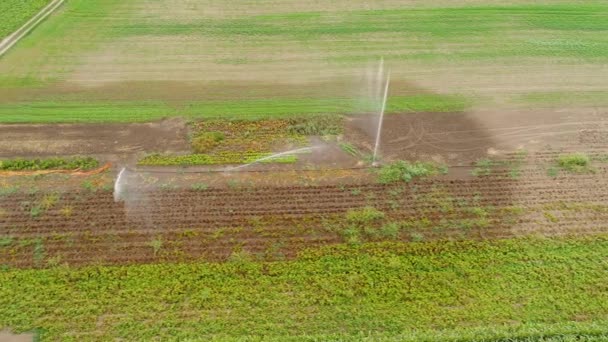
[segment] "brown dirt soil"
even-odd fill
[[[56,265],[123,264],[166,261],[173,262],[201,260],[226,261],[234,253],[245,253],[260,260],[275,260],[294,257],[304,248],[343,242],[348,238],[342,233],[349,227],[346,212],[371,206],[385,213],[385,218],[368,224],[371,229],[361,233],[362,241],[391,239],[389,223],[398,224],[399,230],[395,238],[405,241],[439,239],[490,239],[532,234],[555,235],[605,232],[608,228],[608,196],[605,192],[608,169],[603,163],[596,166],[596,173],[573,175],[561,173],[555,178],[547,177],[545,169],[529,164],[521,167],[521,175],[516,179],[510,176],[508,169],[495,169],[490,176],[462,179],[437,178],[390,185],[370,183],[339,185],[264,186],[260,184],[236,184],[196,190],[175,185],[155,187],[144,183],[135,183],[127,188],[122,202],[115,203],[111,190],[86,191],[82,189],[59,192],[19,192],[0,196],[0,224],[3,244],[0,248],[0,263],[12,267],[44,267]],[[257,176],[271,179],[276,177],[271,171]]]
[[[118,159],[148,152],[162,151],[177,152],[189,151],[189,145],[187,139],[187,128],[182,119],[170,119],[157,122],[136,124],[60,124],[38,125],[0,125],[0,157],[32,157],[62,155],[111,155],[110,159]]]
[[[507,111],[495,112],[487,111],[460,113],[423,113],[386,115],[384,124],[380,150],[385,159],[424,160],[432,160],[452,165],[469,165],[477,159],[508,153],[518,149],[529,151],[594,150],[605,150],[608,145],[608,121],[605,114],[591,110],[573,112],[560,110],[528,111]],[[369,151],[373,149],[376,116],[360,116],[351,118],[348,123],[345,136],[345,140],[353,142],[363,149]]]

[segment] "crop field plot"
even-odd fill
[[[425,3],[421,1],[378,1],[371,5],[366,1],[338,1],[300,6],[291,1],[238,1],[201,3],[193,1],[155,0],[71,0],[0,60],[0,116],[4,122],[142,121],[175,115],[203,117],[257,117],[319,113],[351,113],[361,110],[352,100],[360,95],[366,67],[383,56],[393,71],[389,111],[457,111],[472,107],[480,110],[489,108],[586,107],[607,106],[606,37],[608,9],[604,1],[573,2],[569,1],[458,1]]]
[[[608,341],[608,253],[608,6],[605,1],[383,0],[371,1],[211,0],[67,0],[0,58],[0,340],[18,334],[46,341],[167,340],[238,341]],[[41,0],[7,1],[0,3],[0,38],[11,34],[50,2]]]

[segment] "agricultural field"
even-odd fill
[[[50,0],[4,0],[0,5],[0,41],[8,36],[15,31],[36,14],[40,10],[50,2]]]
[[[0,61],[0,119],[5,122],[72,122],[145,121],[170,116],[203,117],[262,117],[324,113],[356,113],[364,109],[357,100],[366,86],[365,77],[371,64],[383,57],[393,73],[388,112],[485,110],[489,108],[604,107],[608,105],[606,67],[608,44],[607,31],[608,7],[604,1],[414,1],[375,0],[373,6],[367,1],[335,1],[330,5],[321,2],[303,6],[291,1],[268,0],[254,3],[243,0],[209,2],[164,0],[71,0]]]
[[[68,0],[0,58],[0,341],[6,336],[53,341],[145,340],[260,341],[608,341],[608,191],[608,6],[604,1],[458,0],[338,0],[333,2],[157,0]],[[0,36],[7,36],[50,2],[46,1],[5,1],[0,8]]]

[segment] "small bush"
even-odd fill
[[[225,137],[222,132],[204,132],[192,138],[191,144],[193,149],[195,153],[204,153],[208,152],[219,145],[223,141]]]
[[[580,173],[584,172],[588,172],[592,170],[590,167],[590,159],[588,155],[581,153],[576,153],[572,154],[564,155],[559,156],[557,161],[560,168],[570,172]]]
[[[491,174],[492,170],[491,168],[495,165],[493,161],[489,159],[481,159],[477,161],[476,160],[475,167],[471,172],[473,176],[488,176]]]
[[[441,173],[447,173],[447,168],[444,166],[439,166],[432,163],[418,162],[411,163],[406,161],[399,161],[386,165],[380,168],[378,172],[378,181],[383,184],[387,184],[401,181],[408,182],[417,177],[432,176]]]
[[[154,255],[155,256],[157,256],[159,252],[163,245],[162,237],[160,235],[149,242],[149,246],[152,247]]]
[[[192,185],[192,189],[196,191],[204,191],[208,189],[208,185],[204,183],[196,183]]]
[[[362,209],[356,210],[349,210],[346,214],[346,218],[348,222],[353,224],[360,225],[365,225],[381,220],[385,217],[384,213],[374,208],[370,207],[367,207]]]
[[[393,222],[394,223],[389,223],[382,226],[379,231],[379,235],[384,238],[391,239],[397,239],[399,235],[400,227],[398,224]]]

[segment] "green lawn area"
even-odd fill
[[[0,41],[15,31],[20,27],[51,1],[52,0],[2,0],[0,3]]]
[[[65,266],[41,270],[1,270],[0,276],[0,328],[10,328],[17,332],[37,330],[47,340],[149,340],[157,337],[166,340],[274,340],[278,341],[303,340],[437,341],[496,340],[506,341],[508,337],[528,341],[599,341],[608,339],[608,269],[605,262],[608,251],[608,235],[579,238],[534,238],[476,242],[379,243],[358,245],[341,245],[305,252],[296,261],[256,262],[241,254],[226,263],[162,264],[115,267],[96,266],[76,269]]]

